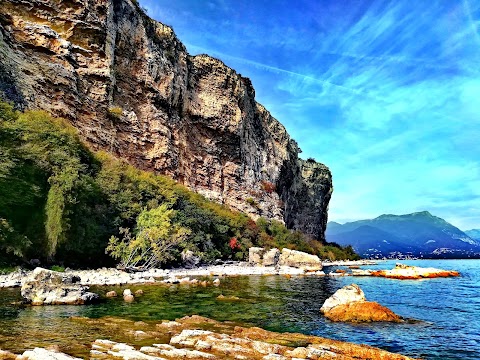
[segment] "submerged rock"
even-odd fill
[[[100,298],[97,294],[87,291],[89,287],[80,285],[78,283],[80,279],[76,276],[68,274],[53,271],[41,268],[36,268],[24,281],[21,290],[21,294],[27,303],[34,305],[59,305],[63,304],[72,305],[88,304],[96,301]]]
[[[338,290],[329,298],[325,301],[320,310],[324,315],[327,318],[332,321],[357,322],[377,322],[381,321],[394,322],[398,322],[402,321],[402,318],[389,309],[375,302],[371,302],[367,301],[363,292],[355,283],[344,287]]]
[[[92,343],[83,342],[84,337],[80,337],[75,341],[62,348],[71,354],[87,359],[161,360],[186,359],[198,360],[205,359],[241,359],[252,360],[283,359],[287,360],[310,359],[369,360],[373,359],[394,360],[410,360],[411,358],[372,347],[296,333],[280,333],[272,332],[256,327],[249,328],[238,326],[232,322],[221,322],[194,315],[171,321],[165,321],[158,324],[139,322],[124,319],[109,317],[95,319],[83,318],[72,318],[72,321],[81,322],[84,329],[92,327],[97,330],[106,328],[115,333],[114,338],[99,338]],[[31,359],[56,360],[70,360],[74,358],[48,348],[29,350],[26,354],[35,353],[37,357],[24,358],[20,355],[17,359],[13,353],[5,353],[9,360]],[[128,341],[124,338],[122,334],[127,335]]]

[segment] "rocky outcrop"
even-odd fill
[[[425,268],[397,263],[394,269],[388,270],[372,270],[368,269],[362,270],[352,270],[352,276],[368,276],[383,277],[392,279],[405,280],[414,280],[430,278],[449,277],[457,277],[461,275],[458,271],[450,270],[446,270],[434,268]]]
[[[252,265],[262,265],[262,261],[264,253],[265,253],[265,249],[261,247],[250,247],[249,250],[249,263]]]
[[[320,310],[322,313],[326,313],[336,306],[343,305],[348,303],[357,302],[362,302],[366,300],[364,293],[357,284],[352,284],[344,287],[338,290],[331,296],[325,301]]]
[[[332,321],[353,322],[377,322],[381,321],[392,322],[398,322],[403,321],[401,317],[397,315],[389,309],[375,302],[371,302],[367,301],[363,292],[355,283],[344,287],[338,290],[329,298],[325,301],[320,310],[326,318]]]
[[[264,253],[262,259],[262,265],[265,266],[272,266],[277,265],[281,254],[278,248],[272,248]]]
[[[134,344],[130,344],[104,339],[97,339],[91,344],[82,344],[81,352],[84,359],[118,359],[131,360],[135,359],[162,360],[193,359],[198,360],[219,359],[279,360],[324,359],[360,360],[364,359],[393,360],[410,360],[411,358],[369,346],[337,341],[309,335],[290,333],[277,333],[264,330],[256,327],[248,328],[236,326],[230,322],[220,322],[194,315],[171,321],[166,321],[156,324],[150,324],[109,317],[97,319],[72,318],[73,321],[81,322],[85,326],[99,328],[107,327],[127,336]],[[23,356],[28,353],[34,353],[41,356],[27,358],[31,360],[58,360],[77,359],[58,352],[37,348],[35,350],[24,352]],[[13,353],[0,351],[0,356],[5,354],[5,359],[26,359]],[[67,349],[70,353],[75,349],[68,345]]]
[[[287,266],[299,268],[302,267],[320,270],[322,268],[322,264],[318,256],[299,251],[294,250],[290,250],[286,248],[283,248],[279,257],[278,265],[283,266]]]
[[[251,247],[249,250],[249,262],[251,265],[264,266],[277,266],[298,268],[302,268],[308,270],[322,270],[322,264],[318,256],[299,251],[283,248],[281,253],[279,249],[273,248],[268,251],[260,247]]]
[[[95,148],[109,151],[141,168],[168,175],[209,198],[256,217],[261,216],[282,221],[290,228],[300,230],[323,241],[327,217],[327,209],[332,190],[331,175],[327,167],[312,160],[303,161],[298,158],[300,150],[281,124],[261,105],[255,101],[255,92],[249,79],[243,77],[218,60],[205,55],[190,56],[171,28],[148,18],[135,1],[129,0],[58,0],[2,0],[0,20],[0,95],[15,102],[19,108],[42,109],[69,119],[85,140]]]
[[[28,350],[24,352],[20,358],[22,360],[82,360],[79,358],[70,356],[66,354],[58,352],[51,350],[40,348],[35,348],[32,350]]]
[[[80,278],[76,276],[61,273],[41,268],[36,268],[24,281],[21,290],[21,294],[25,301],[33,305],[60,305],[64,304],[73,305],[88,304],[96,301],[100,298],[98,295],[87,291],[89,287],[79,285]]]
[[[411,280],[427,278],[450,277],[456,277],[460,276],[459,272],[450,270],[446,270],[433,268],[425,268],[414,266],[409,266],[404,264],[396,264],[395,268],[391,270],[372,271],[371,276],[383,277],[404,280]]]

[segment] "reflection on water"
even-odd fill
[[[123,302],[122,298],[111,298],[98,305],[74,306],[18,307],[9,304],[19,300],[19,289],[0,289],[0,348],[9,349],[19,352],[27,348],[57,344],[65,351],[77,354],[81,348],[87,353],[92,341],[98,338],[105,338],[120,341],[119,335],[87,324],[69,320],[73,315],[94,318],[113,316],[145,321],[170,320],[188,315],[197,314],[219,320],[229,320],[248,325],[253,325],[276,331],[302,332],[347,341],[363,343],[412,356],[430,359],[478,359],[480,335],[480,299],[476,297],[480,287],[480,260],[462,261],[433,261],[415,262],[411,264],[459,270],[462,274],[460,278],[402,281],[379,278],[353,278],[349,277],[333,278],[304,277],[262,276],[221,278],[220,287],[158,286],[129,286],[134,291],[142,287],[144,294],[131,304]],[[375,324],[353,325],[328,322],[320,315],[319,309],[326,298],[339,288],[355,281],[364,291],[369,300],[380,302],[402,316],[422,320],[413,324]],[[111,290],[121,293],[125,287],[91,288],[102,295]],[[219,294],[239,297],[238,301],[220,301],[216,299]],[[380,267],[391,268],[394,262],[387,262]]]

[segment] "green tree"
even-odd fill
[[[149,210],[143,210],[138,217],[136,229],[136,236],[132,237],[128,229],[121,229],[123,236],[122,240],[112,236],[106,249],[107,252],[116,259],[120,259],[119,267],[126,268],[136,268],[149,269],[170,261],[174,260],[184,246],[186,238],[190,234],[190,230],[172,221],[176,214],[175,210],[169,209],[167,204],[162,204],[156,208]]]

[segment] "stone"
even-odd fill
[[[141,289],[139,289],[135,291],[135,296],[139,296],[144,294],[144,291]]]
[[[26,277],[21,289],[21,294],[25,301],[33,305],[59,305],[63,304],[74,305],[87,304],[95,302],[99,300],[99,295],[87,291],[89,287],[80,285],[78,283],[80,279],[78,276],[57,272],[41,268],[36,268],[30,275]]]
[[[201,258],[200,257],[195,255],[193,251],[189,250],[183,250],[181,254],[182,263],[183,267],[188,268],[188,269],[196,267],[200,264],[201,260]]]
[[[451,270],[447,270],[432,268],[425,268],[397,263],[394,269],[388,270],[370,271],[371,276],[379,277],[383,277],[402,280],[412,280],[428,278],[449,277],[456,277],[461,276],[459,272]]]
[[[220,285],[220,281],[217,277],[217,279],[213,280],[213,285],[217,286]]]
[[[280,250],[276,248],[272,248],[263,254],[262,263],[263,266],[273,266],[277,265],[278,262],[280,257]]]
[[[80,136],[94,148],[111,152],[139,168],[167,175],[210,199],[246,213],[256,220],[259,216],[284,222],[290,228],[301,231],[322,241],[327,221],[327,210],[332,191],[332,178],[328,167],[311,159],[303,160],[299,158],[300,149],[281,123],[264,107],[255,101],[255,91],[250,80],[242,76],[219,60],[207,55],[190,56],[172,28],[149,18],[139,8],[136,1],[125,0],[93,2],[64,0],[39,2],[34,0],[3,0],[2,5],[2,20],[0,27],[0,75],[0,96],[15,103],[18,108],[44,110],[66,119],[79,130]]]
[[[15,360],[17,359],[17,355],[8,351],[0,350],[0,360]]]
[[[318,256],[299,251],[287,249],[288,248],[283,248],[279,258],[278,265],[283,266],[287,266],[299,268],[302,267],[310,267],[311,269],[322,270],[322,264]]]
[[[238,326],[231,322],[220,322],[196,315],[192,315],[173,321],[165,321],[161,324],[140,323],[128,320],[119,319],[113,323],[121,324],[120,331],[132,337],[139,325],[145,330],[144,334],[152,334],[148,339],[146,336],[136,337],[137,345],[133,346],[126,343],[119,343],[107,340],[96,340],[91,346],[90,359],[122,359],[127,360],[140,359],[170,359],[190,359],[194,360],[207,359],[244,359],[249,360],[272,359],[286,359],[290,360],[307,359],[313,360],[320,359],[350,359],[365,360],[369,359],[410,360],[410,358],[368,346],[327,339],[310,335],[289,333],[277,333],[254,327],[247,328]],[[92,319],[78,318],[77,321],[87,321],[96,327],[112,325],[112,318]]]
[[[113,297],[117,297],[117,295],[116,291],[110,291],[108,292],[104,295],[108,298]]]
[[[22,360],[82,360],[79,358],[73,357],[65,354],[54,351],[41,348],[34,348],[33,350],[29,350],[25,351],[22,355]]]
[[[262,265],[262,260],[265,249],[260,247],[250,247],[249,250],[249,263],[252,265]]]
[[[332,321],[353,322],[379,322],[383,321],[390,322],[401,322],[402,318],[389,309],[375,302],[362,301],[338,305],[334,307],[325,313],[325,317]]]
[[[123,296],[125,302],[133,302],[135,299],[133,295],[132,294],[128,294]]]
[[[357,322],[375,322],[379,321],[398,322],[404,321],[403,319],[389,309],[375,302],[367,302],[364,293],[355,283],[344,287],[338,290],[330,297],[325,301],[320,310],[324,315],[327,318],[332,321]]]
[[[178,349],[173,346],[166,344],[155,344],[151,347],[142,347],[139,351],[147,354],[159,356],[163,356],[174,359],[216,359],[215,355],[196,350]]]
[[[123,295],[124,297],[127,296],[132,295],[132,293],[130,289],[126,289],[123,291]]]
[[[331,296],[326,300],[320,309],[320,312],[325,313],[329,311],[336,306],[349,303],[362,301],[366,300],[364,292],[360,288],[357,284],[352,284],[344,287],[338,290]]]
[[[99,339],[101,340],[96,340],[92,346],[92,349],[90,353],[91,357],[96,359],[102,356],[109,359],[113,357],[114,358],[118,358],[126,360],[165,360],[159,357],[150,355],[141,351],[137,350],[132,346],[126,344],[109,341]]]

